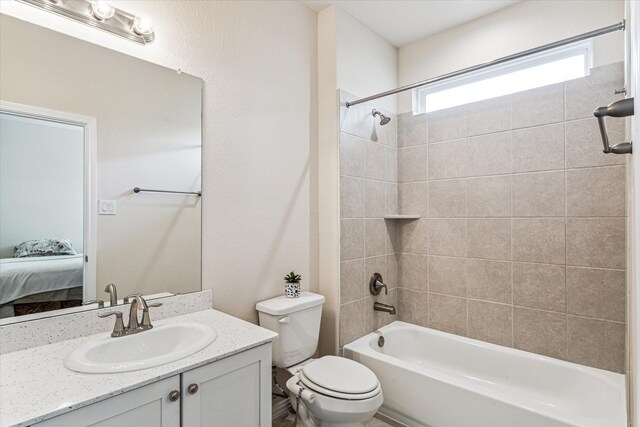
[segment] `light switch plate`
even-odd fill
[[[99,214],[102,215],[116,215],[116,201],[114,200],[99,200]]]

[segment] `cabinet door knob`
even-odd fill
[[[178,401],[180,397],[180,393],[178,390],[174,390],[170,392],[169,396],[169,400],[172,402]]]
[[[198,392],[199,388],[198,384],[197,384],[194,383],[189,385],[187,390],[189,394],[193,394],[192,395]]]

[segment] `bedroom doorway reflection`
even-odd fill
[[[0,109],[0,318],[8,318],[78,306],[87,300],[95,298],[95,257],[93,249],[91,211],[89,202],[94,198],[92,172],[95,120],[65,113],[3,102]]]

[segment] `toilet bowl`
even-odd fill
[[[352,427],[361,426],[375,414],[384,401],[380,384],[375,374],[368,368],[352,360],[334,356],[327,356],[317,359],[312,358],[316,350],[318,341],[322,308],[324,296],[304,291],[298,298],[287,298],[283,296],[260,302],[256,305],[261,326],[277,332],[278,336],[273,342],[273,364],[279,368],[286,369],[293,375],[286,383],[293,408],[298,408],[298,415],[306,427]]]
[[[383,402],[383,394],[378,380],[374,373],[366,367],[352,360],[333,356],[326,356],[306,364],[287,381],[286,385],[290,393],[290,400],[293,407],[298,409],[298,414],[304,426],[314,427],[352,427],[361,426],[375,414]]]

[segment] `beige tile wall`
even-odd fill
[[[372,310],[365,284],[372,268],[387,269],[387,280],[394,284],[395,259],[392,251],[397,250],[398,286],[391,299],[398,299],[398,319],[469,337],[618,372],[623,372],[625,335],[625,157],[603,154],[593,109],[619,99],[612,92],[623,85],[623,67],[620,63],[593,69],[589,77],[424,115],[403,114],[397,117],[397,194],[399,214],[420,214],[420,220],[399,222],[395,239],[372,205],[382,200],[382,176],[388,185],[393,183],[393,174],[366,175],[371,167],[383,168],[384,156],[378,152],[395,147],[395,142],[372,143],[345,129],[341,143],[343,235],[341,345],[373,329],[378,324],[364,320]],[[616,142],[623,141],[623,120],[609,121],[610,139]],[[396,242],[396,246],[383,245],[382,239]],[[392,209],[388,197],[385,210]]]
[[[396,316],[373,311],[373,303],[377,301],[397,305],[397,232],[395,223],[384,219],[385,214],[397,214],[398,207],[397,168],[397,135],[398,124],[396,116],[378,107],[375,102],[341,109],[340,126],[340,213],[341,223],[340,302],[339,343],[340,347],[394,320]],[[371,296],[368,287],[369,279],[374,272],[380,273],[389,288],[389,295]],[[393,118],[389,124],[382,126],[370,114],[374,107]],[[341,102],[352,99],[350,95],[341,92]]]

